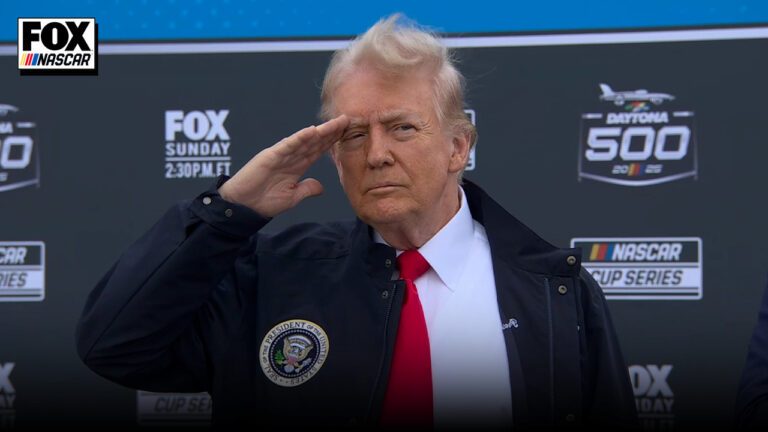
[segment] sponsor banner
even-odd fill
[[[643,431],[670,431],[674,429],[675,419],[674,406],[674,394],[668,380],[673,368],[671,364],[648,364],[644,365],[631,365],[628,369],[635,398],[636,407]]]
[[[470,151],[467,164],[465,170],[466,171],[471,171],[475,169],[476,163],[475,155],[477,146],[477,139],[475,144]],[[476,126],[477,125],[476,120],[476,111],[473,109],[465,109],[464,111],[468,116],[472,124]]]
[[[43,241],[0,241],[0,302],[31,301],[42,301],[45,297],[45,246]]]
[[[11,190],[32,185],[39,185],[40,180],[39,165],[39,152],[37,144],[37,126],[35,122],[25,117],[18,107],[8,104],[0,103],[0,192]]]
[[[143,391],[137,391],[137,423],[143,426],[209,425],[211,420],[212,406],[212,401],[208,393],[158,393]]]
[[[18,18],[18,33],[17,64],[20,71],[29,73],[40,72],[78,72],[95,73],[97,69],[97,26],[94,18]]]
[[[696,237],[619,237],[615,238],[572,238],[571,247],[582,248],[582,264],[592,275],[602,288],[607,299],[644,300],[698,300],[702,298],[702,240]]]
[[[165,110],[165,179],[215,178],[222,174],[230,175],[231,160],[230,151],[230,137],[224,125],[230,110],[212,110],[208,109],[185,112],[180,110]]]
[[[11,382],[10,375],[16,363],[10,362],[0,363],[0,430],[8,430],[13,429],[15,421],[15,406],[16,392],[14,387]]]
[[[582,114],[578,177],[625,186],[647,186],[697,176],[697,156],[694,135],[694,111],[678,102],[672,94],[643,89],[624,91],[614,91],[608,84],[600,83],[602,94],[599,99],[605,103],[597,110]]]

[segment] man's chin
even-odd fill
[[[359,218],[376,229],[376,225],[387,225],[396,224],[400,222],[406,222],[406,217],[409,213],[399,200],[389,199],[384,198],[374,201],[361,206],[355,210]]]

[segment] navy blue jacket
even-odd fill
[[[157,392],[210,392],[214,404],[213,425],[323,426],[359,425],[365,427],[377,425],[386,385],[404,288],[402,281],[393,281],[395,249],[372,241],[371,228],[359,220],[324,224],[299,224],[273,236],[257,232],[268,222],[247,208],[224,201],[213,188],[194,199],[174,205],[145,235],[127,249],[89,295],[77,329],[77,349],[85,364],[98,374],[123,386]],[[485,227],[490,245],[499,305],[508,356],[514,423],[517,428],[547,426],[629,429],[637,426],[634,400],[627,369],[602,290],[581,265],[580,249],[559,249],[546,242],[508,213],[477,186],[465,180],[464,186],[472,217]],[[278,324],[291,319],[306,320],[321,327],[327,336],[328,350],[322,366],[304,383],[290,387],[274,384],[262,370],[260,352],[266,334]]]
[[[758,316],[748,348],[748,352],[738,391],[736,403],[736,425],[738,429],[751,430],[768,430],[768,286],[766,286]]]

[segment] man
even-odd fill
[[[297,428],[331,426],[448,428],[601,427],[616,430],[635,425],[634,401],[627,371],[602,291],[580,264],[580,251],[556,248],[535,235],[462,175],[476,133],[463,112],[462,79],[439,40],[413,26],[403,26],[396,15],[375,25],[332,59],[322,90],[324,124],[305,128],[256,155],[230,179],[222,177],[214,188],[171,209],[146,235],[131,246],[91,293],[78,326],[78,351],[86,364],[102,376],[126,386],[153,391],[210,392],[214,402],[214,423]],[[317,180],[300,178],[325,151],[330,151],[344,190],[357,215],[356,221],[325,224],[301,224],[273,236],[258,232],[268,221],[323,190]]]

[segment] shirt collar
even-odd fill
[[[458,288],[459,280],[463,272],[474,236],[474,223],[469,209],[464,190],[460,186],[461,196],[460,207],[458,211],[445,226],[422,246],[418,250],[447,287],[453,292]],[[374,242],[388,244],[378,232],[374,229]],[[397,255],[403,252],[397,249]]]

